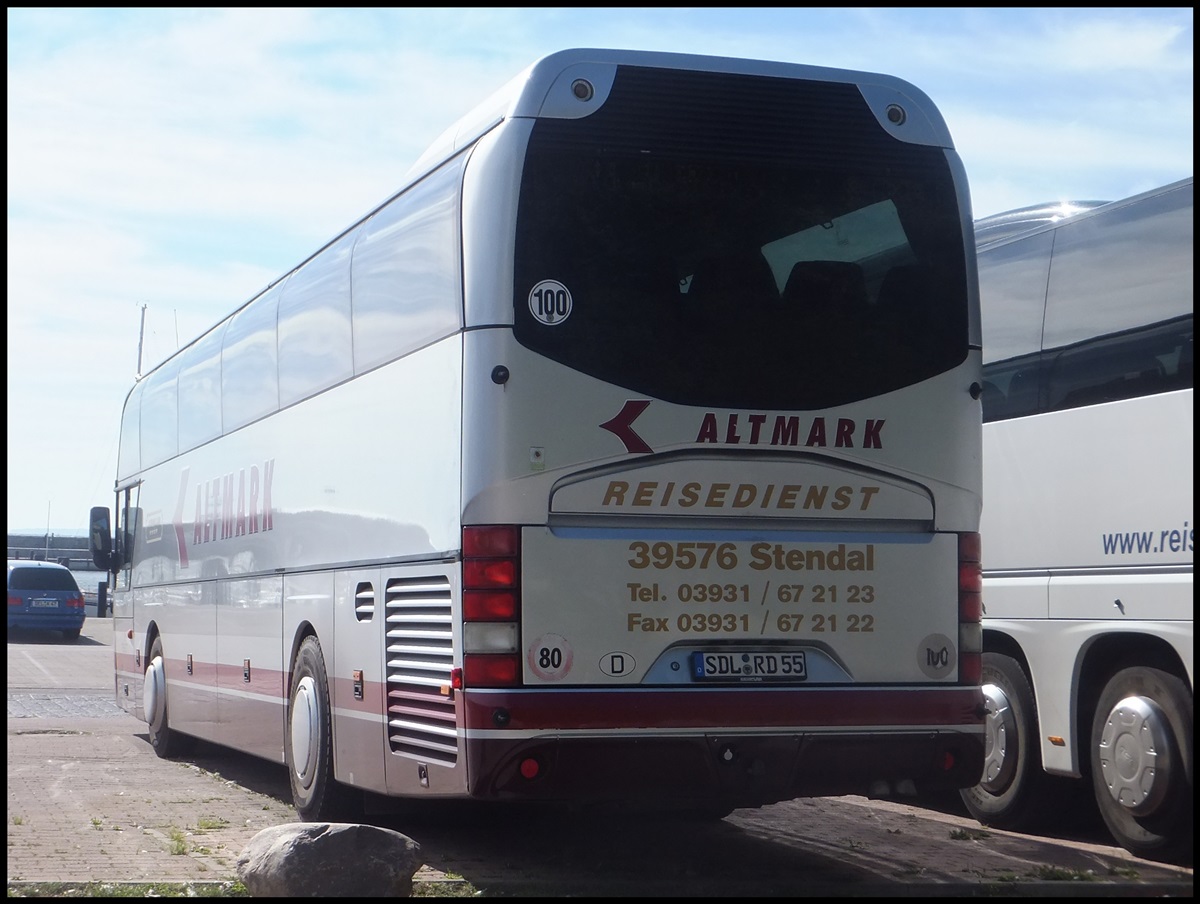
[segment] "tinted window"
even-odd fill
[[[324,250],[289,278],[279,300],[278,323],[279,388],[280,404],[285,405],[312,395],[352,376],[350,255],[354,237],[352,233]]]
[[[979,257],[985,366],[984,371],[983,419],[993,421],[1132,398],[1193,387],[1192,183],[1107,207],[1061,224],[1057,228],[982,250]]]
[[[141,404],[146,382],[138,382],[133,388],[128,396],[122,413],[121,434],[118,457],[118,478],[124,478],[136,472],[141,467],[140,450],[140,438]]]
[[[607,103],[583,120],[538,120],[531,136],[519,199],[514,290],[516,338],[524,345],[563,364],[637,392],[683,404],[784,409],[824,408],[887,392],[943,372],[964,360],[967,349],[966,281],[959,207],[949,166],[942,149],[900,143],[885,133],[854,87],[714,73],[671,73],[621,68]]]
[[[8,590],[78,591],[78,585],[72,573],[67,569],[34,567],[16,567],[9,573]]]
[[[442,167],[389,203],[362,226],[353,254],[353,348],[354,372],[360,373],[407,354],[455,331],[461,325],[462,309],[460,280],[459,203],[463,161],[462,157]]]
[[[988,422],[1192,388],[1194,355],[1193,319],[1191,315],[1117,333],[1040,354],[1034,354],[984,365],[983,421]]]
[[[141,457],[145,468],[174,457],[178,452],[178,408],[177,389],[178,359],[171,359],[145,378],[141,406]]]
[[[1047,356],[1048,369],[1045,405],[1048,410],[1073,408],[1187,388],[1193,386],[1193,323],[1191,315],[1179,319],[1107,336],[1058,350],[1053,356]]]
[[[276,326],[279,289],[274,287],[255,299],[232,318],[224,332],[221,360],[221,427],[227,433],[279,408]]]
[[[985,365],[1040,351],[1046,295],[1054,233],[1049,231],[981,252],[978,258],[979,278],[982,307],[981,313],[984,338],[983,355]]]
[[[190,449],[219,435],[221,430],[221,339],[225,324],[223,323],[199,340],[183,353],[178,380],[179,422],[179,446],[181,450]]]
[[[1064,347],[1192,314],[1193,302],[1193,194],[1190,182],[1186,187],[1107,209],[1104,213],[1068,220],[1057,230],[1047,300],[1044,345],[1047,349]]]

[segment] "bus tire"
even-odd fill
[[[1135,856],[1161,861],[1190,861],[1192,856],[1193,782],[1191,771],[1193,752],[1193,703],[1185,681],[1163,670],[1141,666],[1122,669],[1110,679],[1100,696],[1092,722],[1090,756],[1093,790],[1101,814],[1115,841]]]
[[[987,710],[984,771],[980,784],[960,790],[960,797],[971,815],[983,825],[1008,830],[1027,829],[1044,821],[1047,815],[1046,796],[1052,785],[1043,769],[1038,738],[1036,707],[1030,683],[1019,663],[1011,657],[986,651],[982,658],[982,678]]]
[[[320,644],[316,637],[310,635],[303,640],[294,660],[288,711],[288,732],[285,741],[285,753],[294,805],[301,820],[311,822],[352,821],[362,808],[354,805],[354,791],[335,780],[332,723],[328,678]]]
[[[193,739],[174,730],[170,724],[164,650],[161,636],[156,636],[151,646],[144,677],[143,694],[144,713],[148,728],[148,736],[155,753],[162,758],[171,758],[189,752],[195,744]]]

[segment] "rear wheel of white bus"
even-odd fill
[[[302,640],[293,665],[285,753],[294,805],[301,819],[310,822],[351,820],[362,807],[355,806],[356,793],[334,779],[332,724],[328,678],[320,643],[313,635]]]
[[[1009,830],[1029,829],[1045,823],[1054,807],[1047,806],[1047,798],[1060,794],[1059,784],[1043,771],[1038,741],[1036,708],[1030,684],[1020,664],[1011,657],[992,652],[983,653],[982,678],[987,711],[984,772],[980,783],[959,793],[970,814],[984,825]]]
[[[1129,852],[1148,859],[1174,861],[1192,858],[1193,782],[1190,773],[1193,751],[1193,706],[1186,684],[1175,675],[1149,667],[1131,667],[1117,672],[1104,687],[1094,715],[1091,733],[1091,769],[1094,794],[1104,820],[1115,840]]]

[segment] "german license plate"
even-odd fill
[[[54,599],[36,599],[32,601],[32,606],[36,608],[58,608],[58,601]]]
[[[696,651],[691,654],[691,664],[692,680],[698,682],[722,682],[804,681],[807,677],[805,655],[802,651],[781,652],[777,651],[744,651],[718,652]]]

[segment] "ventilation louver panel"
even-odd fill
[[[355,619],[360,622],[368,622],[372,620],[375,612],[375,598],[374,587],[371,582],[360,582],[356,588],[355,597]]]
[[[391,752],[452,766],[457,762],[458,746],[454,701],[449,693],[453,655],[450,582],[443,574],[425,577],[388,579],[386,586],[386,650],[388,735]]]

